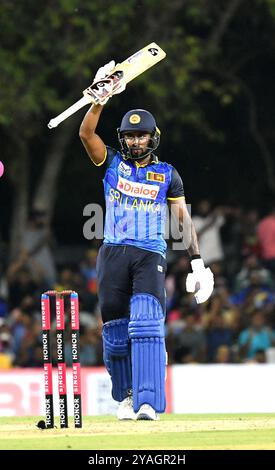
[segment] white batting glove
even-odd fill
[[[99,68],[94,78],[93,83],[94,83],[103,79],[110,75],[113,70],[114,70],[115,66],[115,62],[116,61],[112,60],[110,62]]]
[[[188,274],[186,281],[186,288],[187,292],[193,292],[197,291],[194,295],[197,303],[199,304],[205,302],[210,296],[213,290],[214,286],[214,277],[212,272],[209,267],[205,269],[204,263],[202,259],[195,259],[191,261],[192,270],[193,272]]]
[[[110,62],[99,68],[94,78],[93,83],[97,82],[104,79],[110,75],[113,71],[115,67],[115,62],[116,61],[112,60]],[[100,104],[105,105],[108,101],[113,95],[118,94],[124,91],[126,87],[126,84],[124,80],[121,80],[119,83],[115,84],[111,82],[109,86],[111,86],[111,90],[112,94],[104,100],[100,102]]]

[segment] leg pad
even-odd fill
[[[158,412],[164,412],[166,404],[165,399],[165,376],[166,356],[164,332],[164,313],[161,305],[157,298],[149,294],[136,294],[131,298],[129,332],[129,336],[131,340],[133,389],[134,411],[137,412],[142,404],[149,404]]]
[[[117,320],[114,320],[107,322],[103,325],[103,357],[105,365],[111,377],[112,383],[112,395],[115,400],[120,402],[126,398],[130,389],[132,389],[131,355],[130,342],[129,343],[128,326],[129,322],[128,319],[121,319]]]

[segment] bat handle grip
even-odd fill
[[[49,121],[48,126],[51,129],[56,127],[63,121],[80,109],[91,102],[92,101],[90,96],[85,94],[84,96],[63,112],[54,118]]]

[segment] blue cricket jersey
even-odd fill
[[[167,200],[171,200],[184,197],[183,183],[178,173],[172,165],[159,161],[157,156],[153,155],[149,164],[141,165],[136,161],[124,158],[120,152],[108,147],[106,157],[103,163],[106,168],[104,179],[103,178],[106,206],[106,210],[104,234],[104,243],[115,245],[132,245],[136,247],[158,253],[165,257],[166,250],[165,231],[167,204]]]

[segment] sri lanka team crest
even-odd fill
[[[141,121],[141,117],[137,114],[132,114],[129,119],[129,122],[132,124],[137,124]]]
[[[132,171],[131,167],[125,163],[124,162],[120,162],[120,163],[118,167],[118,172],[124,176],[130,176]]]

